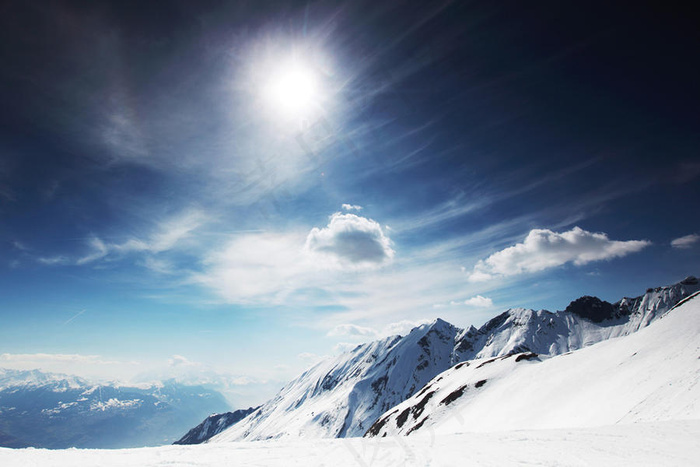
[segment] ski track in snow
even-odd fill
[[[394,466],[448,466],[457,464],[487,466],[527,465],[552,466],[697,466],[700,456],[700,419],[558,430],[530,430],[484,433],[464,433],[438,436],[422,435],[376,439],[351,438],[343,439],[306,439],[227,443],[114,450],[86,450],[0,449],[0,464],[4,467],[117,467],[135,466],[144,467],[291,466],[373,467]]]

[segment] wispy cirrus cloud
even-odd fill
[[[209,221],[210,217],[203,210],[191,208],[156,224],[151,233],[142,238],[133,237],[121,242],[107,242],[95,234],[90,236],[87,241],[88,252],[80,256],[58,255],[36,257],[36,261],[45,265],[75,265],[80,266],[92,264],[105,259],[116,260],[130,253],[140,253],[147,255],[142,264],[150,269],[160,272],[166,272],[166,268],[170,264],[167,260],[154,258],[153,256],[174,249],[192,238],[194,232]]]
[[[522,242],[492,254],[487,258],[477,262],[469,276],[470,281],[476,282],[489,280],[498,277],[509,276],[532,272],[536,272],[570,263],[579,266],[595,261],[606,260],[623,256],[640,251],[652,243],[646,240],[636,240],[622,241],[610,240],[606,233],[595,233],[583,230],[577,226],[568,231],[559,233],[546,229],[533,229]]]
[[[696,234],[690,234],[685,236],[677,238],[671,241],[671,247],[678,249],[688,249],[693,247],[700,239],[700,235]]]
[[[459,307],[480,308],[489,308],[493,307],[493,299],[479,295],[474,296],[465,300],[453,300],[448,303],[438,303],[433,305],[433,308],[438,309],[443,309],[447,307]]]

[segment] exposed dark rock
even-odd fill
[[[421,415],[424,410],[425,406],[430,399],[431,399],[435,392],[431,391],[432,392],[427,393],[423,399],[413,407],[411,412],[412,412],[414,419],[416,419]]]
[[[572,302],[568,305],[565,311],[569,312],[596,323],[615,317],[615,307],[607,301],[603,301],[596,297],[588,296],[583,296]]]
[[[209,416],[198,426],[189,430],[187,434],[172,444],[181,445],[200,444],[233,425],[241,420],[260,407],[251,408],[239,410]]]
[[[399,410],[395,410],[390,413],[385,416],[386,417],[381,418],[374,423],[365,434],[365,437],[370,437],[377,436],[383,427],[387,422],[393,414],[394,414]],[[386,433],[383,435],[386,436]]]
[[[408,435],[415,431],[416,431],[422,427],[424,423],[429,417],[430,416],[426,416],[426,417],[413,427],[406,433]]]
[[[692,276],[689,276],[680,282],[680,283],[684,285],[696,285],[698,284],[698,280],[696,277]]]
[[[372,382],[371,386],[375,393],[379,393],[384,390],[387,384],[388,380],[388,376],[385,375]]]
[[[499,327],[504,324],[510,315],[508,311],[506,311],[495,317],[489,321],[480,328],[478,332],[481,334],[486,334]]]
[[[428,384],[416,395],[416,397],[420,397],[422,395],[432,387],[430,386],[432,385]]]
[[[487,381],[488,380],[480,380],[475,384],[475,388],[479,388],[483,386]]]
[[[482,367],[499,359],[495,358],[492,358],[482,363],[478,366],[477,365],[477,369]]]
[[[333,389],[339,384],[339,380],[334,377],[331,373],[328,373],[324,378],[322,381],[321,386],[322,390],[327,391],[329,391]]]
[[[404,425],[408,418],[411,408],[407,408],[398,415],[396,421],[398,429],[399,428],[400,428]]]
[[[451,393],[440,402],[441,404],[448,405],[463,395],[468,386],[464,385],[459,388]]]
[[[525,360],[530,360],[538,358],[538,354],[530,352],[526,353],[523,353],[517,356],[515,361],[518,362]]]

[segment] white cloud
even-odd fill
[[[433,305],[433,308],[438,309],[442,309],[448,307],[462,306],[466,306],[476,308],[488,308],[493,306],[493,302],[491,298],[481,296],[480,294],[465,300],[453,300],[448,303],[438,303]]]
[[[345,281],[359,281],[360,277],[352,275],[359,271],[370,272],[391,261],[394,255],[389,238],[385,236],[379,224],[372,220],[352,214],[334,213],[327,227],[311,229],[308,233],[300,231],[283,233],[267,232],[258,232],[232,236],[228,243],[220,249],[209,252],[202,262],[203,272],[191,275],[192,282],[202,284],[215,290],[226,300],[233,303],[280,303],[294,293],[297,297],[318,290],[332,289]]]
[[[38,257],[37,260],[39,263],[47,265],[58,265],[69,264],[71,261],[67,257],[59,255],[60,256],[44,257]]]
[[[363,209],[363,207],[358,205],[346,204],[342,204],[342,209],[346,210],[347,211],[359,211]]]
[[[432,320],[428,319],[421,320],[404,320],[396,322],[391,323],[384,327],[381,334],[385,336],[398,335],[404,336],[410,332],[413,328],[432,322]]]
[[[93,235],[88,240],[89,253],[77,258],[71,258],[61,255],[49,257],[39,257],[36,261],[48,265],[85,265],[107,258],[113,259],[129,253],[140,252],[153,255],[174,249],[185,242],[195,230],[201,227],[209,218],[199,209],[189,209],[175,216],[158,223],[152,233],[144,239],[130,238],[120,243],[106,243],[97,236]],[[155,260],[151,260],[147,258],[144,264],[147,268],[166,273],[165,267],[167,263]]]
[[[353,324],[340,324],[328,331],[327,336],[332,337],[340,336],[363,337],[376,337],[378,334],[377,330],[367,327],[360,326]]]
[[[261,301],[278,304],[285,292],[297,289],[307,284],[317,284],[313,279],[314,267],[303,251],[304,235],[297,233],[282,234],[278,233],[259,233],[236,236],[221,250],[212,252],[204,259],[205,272],[192,277],[194,281],[213,288],[226,300],[233,303],[247,303]]]
[[[168,361],[168,367],[190,367],[196,366],[200,365],[191,361],[185,357],[180,355],[175,354],[171,356],[171,357]]]
[[[356,347],[361,344],[356,343],[344,342],[338,342],[333,348],[334,355],[335,354],[339,354],[343,353],[348,352],[356,348]]]
[[[569,263],[579,266],[590,262],[610,259],[627,255],[641,250],[652,243],[645,240],[611,241],[605,233],[594,233],[586,231],[578,227],[574,227],[571,231],[559,233],[546,229],[532,229],[523,242],[495,253],[483,260],[478,261],[468,279],[475,282],[487,280],[497,277],[540,271]]]
[[[158,230],[153,234],[148,243],[148,248],[151,252],[156,253],[173,249],[177,245],[189,237],[192,232],[202,226],[209,219],[201,210],[195,209],[190,209],[175,217],[169,219],[158,226]]]
[[[476,296],[468,299],[464,301],[465,305],[473,307],[493,307],[493,302],[491,298],[480,296],[482,295],[476,295]]]
[[[132,361],[121,361],[106,359],[98,355],[66,354],[52,354],[46,353],[20,354],[2,353],[0,357],[0,367],[18,370],[31,370],[36,369],[47,372],[68,374],[91,378],[106,379],[124,378],[131,375],[140,368],[141,363]]]
[[[305,249],[341,268],[361,268],[381,266],[391,261],[394,256],[394,251],[391,247],[391,241],[384,233],[380,225],[376,221],[353,214],[334,213],[331,217],[328,225],[323,228],[313,228],[307,237]]]
[[[340,337],[347,338],[353,342],[339,342],[334,347],[334,353],[345,352],[354,349],[359,343],[368,342],[391,336],[400,335],[405,336],[414,328],[431,322],[430,318],[423,320],[406,320],[390,323],[378,329],[352,324],[341,324],[334,327],[326,333],[328,337]]]
[[[683,249],[687,249],[692,247],[696,243],[700,240],[700,235],[696,234],[691,234],[675,239],[670,243],[673,248]]]
[[[310,365],[313,365],[326,358],[325,356],[320,356],[314,353],[308,352],[302,352],[297,355],[297,357],[305,362]]]
[[[93,251],[87,255],[76,260],[76,265],[81,265],[89,263],[105,257],[109,252],[108,248],[103,241],[96,237],[91,237],[88,242],[89,245]]]

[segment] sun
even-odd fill
[[[274,110],[293,116],[302,116],[311,112],[316,104],[319,92],[316,74],[311,69],[298,64],[283,66],[272,72],[265,92],[267,99]]]

